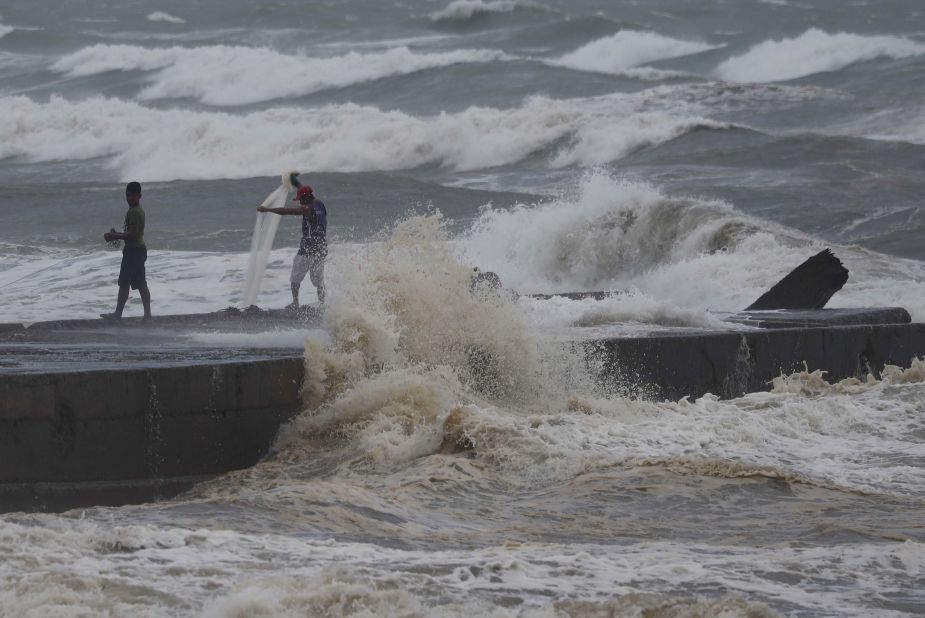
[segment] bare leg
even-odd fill
[[[299,300],[300,282],[291,282],[291,289],[293,301],[291,306],[298,308],[299,306]]]
[[[130,288],[129,286],[125,286],[119,288],[117,299],[117,304],[115,312],[115,317],[121,318],[124,310],[124,308],[129,296]]]
[[[109,319],[117,319],[121,318],[129,295],[130,286],[120,286],[117,298],[117,305],[114,313],[101,314],[101,317]]]
[[[316,262],[315,262],[309,272],[311,283],[316,287],[318,299],[320,304],[324,304],[325,298],[324,271],[324,261],[323,257]]]
[[[151,318],[151,303],[150,292],[147,286],[145,286],[138,289],[143,304],[144,312],[144,318]]]

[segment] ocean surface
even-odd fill
[[[879,382],[828,384],[817,371],[780,377],[770,390],[731,400],[632,401],[598,388],[567,344],[577,338],[676,329],[716,329],[808,256],[829,246],[852,273],[831,307],[902,306],[925,322],[925,7],[920,0],[602,0],[200,1],[4,0],[0,2],[0,323],[93,317],[114,307],[120,253],[101,239],[125,217],[124,183],[139,180],[147,215],[148,277],[156,315],[241,307],[256,207],[290,169],[328,205],[331,254],[326,268],[329,300],[321,329],[227,336],[227,346],[306,347],[306,410],[282,431],[270,455],[256,467],[217,478],[173,500],[139,506],[0,516],[0,616],[898,616],[925,613],[925,365],[889,370]],[[266,308],[289,303],[288,274],[300,233],[295,218],[282,221],[258,303]],[[473,267],[498,273],[506,287],[524,293],[623,290],[603,301],[471,296],[467,284]],[[497,384],[470,372],[466,351],[474,345],[490,351],[499,367]],[[142,312],[135,294],[126,314]],[[316,300],[306,280],[303,303]]]

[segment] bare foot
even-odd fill
[[[122,316],[114,312],[112,313],[106,313],[100,314],[100,317],[104,319],[109,320],[121,319]]]

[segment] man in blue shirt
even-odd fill
[[[293,201],[298,201],[300,206],[296,208],[273,208],[259,207],[258,212],[269,212],[280,215],[302,215],[302,237],[299,249],[294,259],[290,279],[293,302],[289,307],[294,309],[299,307],[299,293],[301,284],[308,273],[311,283],[316,287],[319,302],[323,304],[325,299],[324,272],[324,263],[327,256],[326,225],[326,208],[323,202],[314,197],[312,188],[306,184],[299,188]]]

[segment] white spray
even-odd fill
[[[244,296],[245,306],[250,306],[256,303],[260,290],[269,255],[273,245],[281,217],[277,214],[257,212],[250,253]],[[299,174],[295,172],[287,172],[282,175],[282,182],[280,186],[267,196],[260,206],[270,208],[280,208],[285,206],[289,193],[293,186],[294,177]]]

